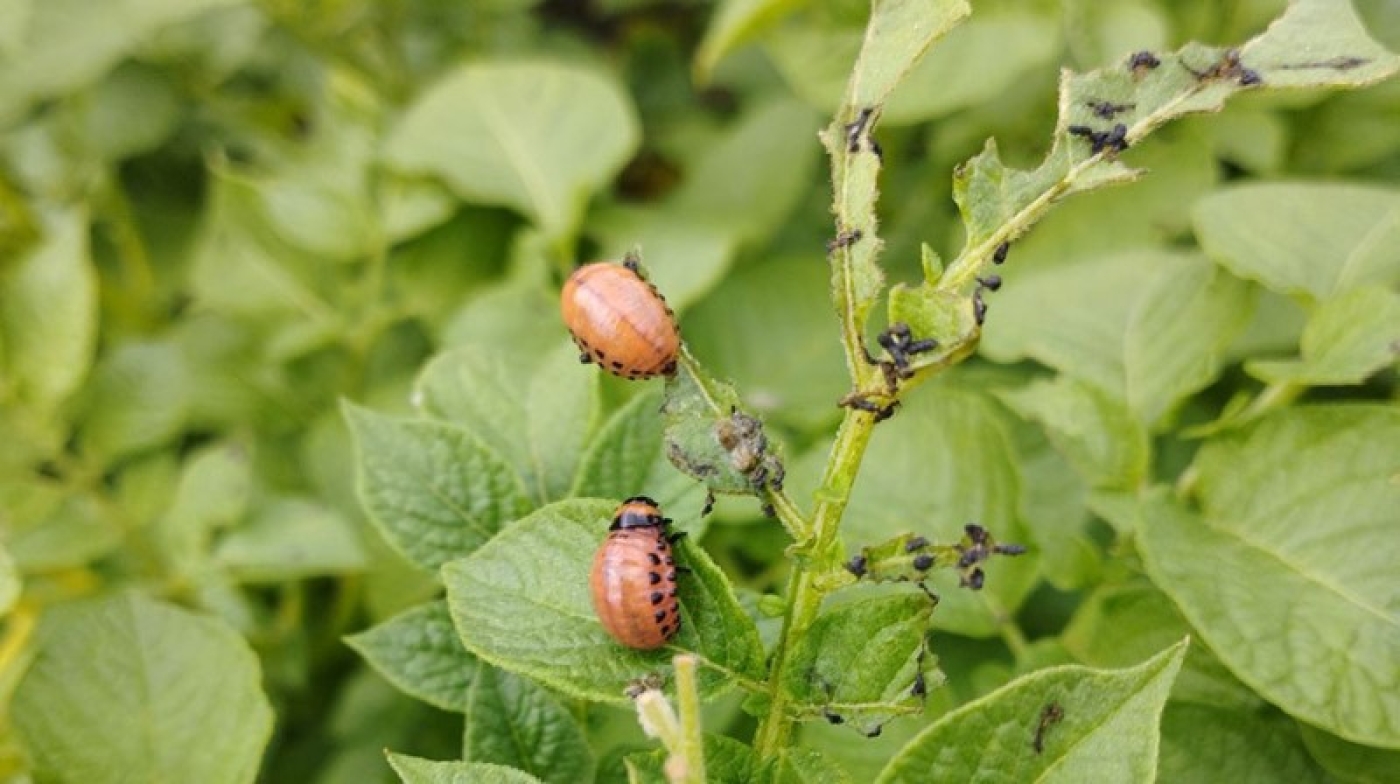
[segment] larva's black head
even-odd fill
[[[672,521],[663,516],[657,502],[647,496],[634,496],[623,501],[616,511],[613,520],[610,530],[614,530],[651,527],[663,527]]]

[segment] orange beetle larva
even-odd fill
[[[638,273],[635,262],[629,261],[619,264],[602,262],[585,265],[575,270],[564,284],[561,294],[561,311],[564,322],[582,353],[581,360],[595,362],[609,372],[628,379],[642,379],[675,373],[680,338],[674,315],[659,292]]]
[[[649,650],[661,647],[678,632],[681,622],[676,582],[677,571],[667,530],[670,520],[663,516],[655,501],[642,495],[624,500],[615,513],[609,534],[595,555],[590,580],[593,603],[599,620],[610,635],[623,645],[634,649]]]

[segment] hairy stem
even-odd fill
[[[697,657],[691,654],[682,654],[675,657],[674,663],[681,734],[680,754],[684,761],[684,780],[689,784],[703,784],[707,781],[703,752],[703,740],[697,677]]]
[[[794,565],[788,583],[789,604],[773,659],[769,683],[770,704],[755,736],[754,746],[761,758],[769,758],[777,754],[789,741],[793,721],[787,713],[787,702],[781,686],[794,641],[800,638],[816,618],[824,594],[815,577],[821,571],[808,563],[825,563],[836,545],[839,525],[873,429],[874,418],[867,412],[848,411],[838,431],[817,496],[817,502],[812,521],[812,541],[809,558],[798,560]]]

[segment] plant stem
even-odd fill
[[[788,583],[789,604],[773,659],[768,691],[770,696],[769,708],[756,733],[754,747],[761,759],[773,758],[789,742],[793,721],[787,714],[786,700],[781,684],[794,641],[801,638],[816,617],[824,595],[814,577],[820,571],[811,568],[810,563],[825,564],[836,544],[840,521],[848,501],[859,467],[873,431],[874,419],[868,412],[847,411],[838,431],[816,499],[817,503],[814,513],[810,557],[796,561]]]
[[[689,784],[704,784],[707,780],[704,762],[702,729],[700,713],[700,701],[696,676],[698,659],[692,654],[682,654],[675,657],[674,666],[681,735],[680,753],[685,762],[685,781]]]

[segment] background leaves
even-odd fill
[[[14,716],[40,775],[54,781],[87,781],[107,779],[113,770],[150,779],[238,782],[252,779],[272,725],[272,709],[261,691],[258,662],[244,641],[224,625],[133,593],[62,608],[48,616],[39,631],[35,658],[14,697]],[[113,710],[128,718],[123,722],[112,722]]]
[[[560,243],[572,237],[588,194],[619,168],[637,145],[638,132],[629,101],[608,78],[582,69],[542,61],[538,63],[468,65],[449,75],[423,95],[390,136],[384,153],[389,164],[405,172],[438,174],[466,201],[510,206],[528,215],[549,239]],[[462,106],[472,106],[470,113],[457,111]]]
[[[953,752],[987,747],[969,719],[997,717],[1007,740],[999,771],[1049,762],[1085,716],[1069,709],[1036,756],[1029,740],[1043,705],[1005,700],[1053,675],[1108,682],[1191,636],[1174,682],[1159,670],[1141,707],[1120,713],[1144,729],[1116,758],[1169,779],[1389,780],[1395,764],[1390,536],[1397,350],[1396,178],[1400,176],[1397,69],[1400,17],[1387,2],[1118,3],[1039,8],[1002,0],[959,2],[425,3],[140,0],[102,16],[71,0],[11,0],[0,13],[0,686],[10,721],[0,728],[0,779],[165,775],[170,780],[304,782],[606,780],[659,773],[664,760],[620,702],[628,679],[669,668],[669,653],[632,654],[601,634],[581,586],[616,500],[645,491],[688,533],[687,629],[672,647],[701,653],[710,774],[754,781],[869,781],[930,726]],[[558,317],[557,287],[572,266],[634,250],[675,309],[692,356],[735,390],[731,403],[762,416],[798,512],[809,511],[850,383],[838,355],[881,384],[856,345],[897,320],[944,343],[920,361],[951,364],[877,428],[832,552],[814,558],[748,498],[724,498],[704,517],[705,490],[666,459],[660,382],[626,384],[578,363]],[[981,593],[936,569],[923,701],[903,700],[915,665],[898,655],[881,674],[842,665],[845,687],[905,713],[857,745],[796,671],[784,674],[804,717],[784,752],[764,758],[751,745],[795,563],[827,587],[851,581],[839,559],[905,531],[952,543],[972,521],[1030,552],[988,563]],[[899,585],[837,590],[817,617],[819,633],[850,621],[846,644],[789,641],[807,662],[859,662],[849,640],[895,630],[906,647],[925,630],[926,596]],[[861,324],[833,320],[831,240],[856,227],[850,294]],[[1123,121],[1128,148],[1098,159],[1076,124],[1100,133]],[[977,276],[1002,276],[980,330],[969,298]],[[852,155],[844,124],[878,108],[870,142]],[[1127,55],[1146,49],[1161,65],[1134,71]],[[690,436],[712,441],[713,410]],[[166,689],[124,692],[142,676]]]
[[[1207,445],[1198,456],[1201,511],[1197,514],[1160,497],[1145,501],[1141,525],[1142,545],[1149,573],[1175,599],[1185,615],[1237,676],[1284,710],[1346,738],[1381,747],[1396,748],[1396,709],[1388,663],[1400,654],[1400,626],[1395,623],[1388,568],[1376,556],[1393,535],[1393,511],[1398,500],[1393,479],[1400,464],[1395,429],[1400,422],[1393,409],[1360,407],[1299,408],[1268,420],[1250,432]]]
[[[1106,775],[1120,780],[1150,780],[1156,775],[1157,733],[1154,728],[1185,652],[1185,641],[1128,670],[1101,672],[1075,667],[1046,669],[952,713],[911,741],[878,777],[881,783],[949,777],[972,780],[994,772],[1032,780],[1073,780],[1088,776]],[[1051,723],[1042,718],[1047,706],[1058,705],[1063,717]],[[992,746],[992,754],[967,753]],[[1042,749],[1033,748],[1038,733]]]

